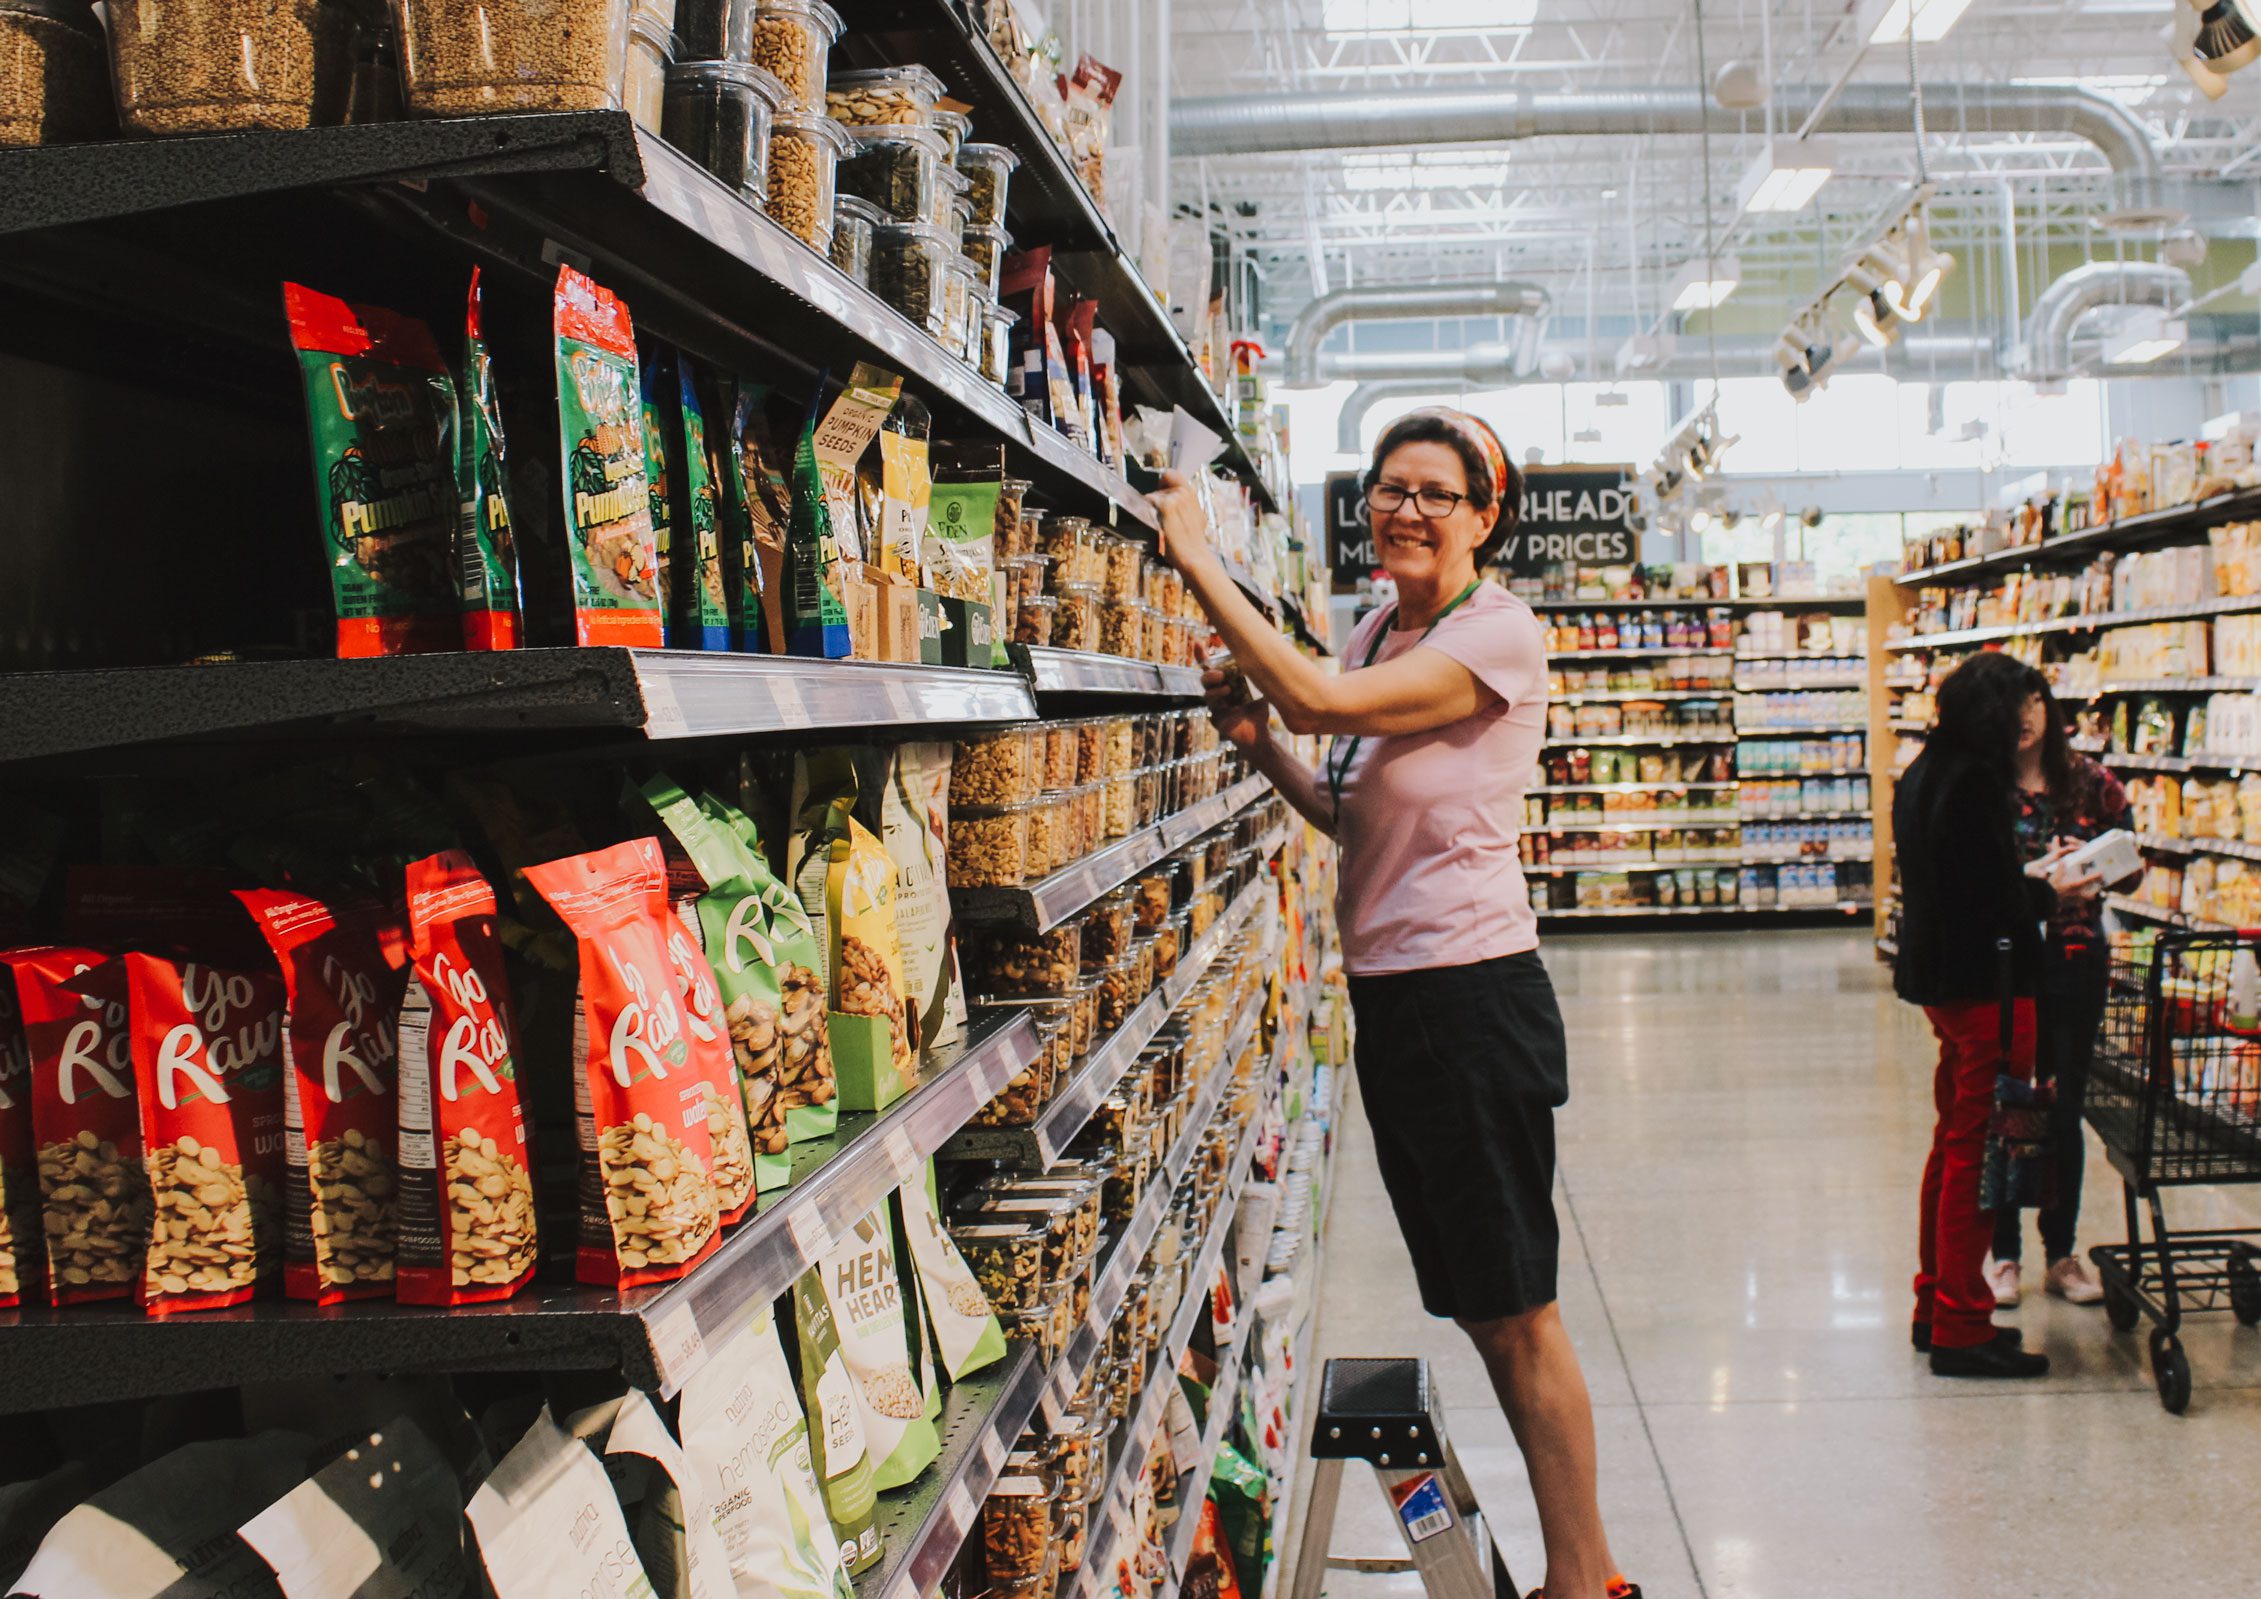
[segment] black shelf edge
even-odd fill
[[[885,1551],[882,1561],[853,1581],[859,1599],[919,1599],[935,1590],[976,1525],[980,1507],[998,1478],[1005,1458],[1035,1412],[1048,1374],[1030,1343],[1014,1343],[1006,1360],[952,1384],[936,1424],[943,1445],[940,1455],[914,1482],[879,1499],[876,1518]]]
[[[130,1305],[35,1307],[0,1313],[0,1414],[201,1389],[244,1381],[351,1371],[620,1369],[632,1384],[671,1397],[708,1356],[708,1339],[724,1343],[757,1304],[776,1297],[842,1233],[905,1180],[1036,1054],[1035,1031],[1025,1017],[992,1012],[973,1021],[966,1046],[896,1105],[872,1115],[843,1115],[835,1138],[794,1146],[794,1179],[686,1279],[629,1293],[563,1282],[543,1283],[499,1304],[437,1309],[371,1299],[331,1308],[271,1299],[212,1313],[149,1318]]]
[[[1037,713],[1027,680],[1013,672],[756,655],[587,647],[417,654],[363,659],[309,659],[11,673],[0,677],[0,763],[204,738],[254,739],[315,733],[488,734],[598,730],[662,739],[867,727],[1027,720]]]
[[[355,126],[165,138],[128,138],[0,151],[1,233],[14,233],[128,216],[204,202],[315,187],[541,172],[600,172],[633,189],[645,175],[632,123],[624,113],[530,113],[473,118],[425,119]]]
[[[939,1150],[945,1158],[1007,1160],[1025,1168],[1049,1167],[1081,1131],[1094,1112],[1216,958],[1216,954],[1255,913],[1271,889],[1268,879],[1252,883],[1180,961],[1177,967],[1122,1022],[1112,1034],[1087,1053],[1077,1074],[1054,1094],[1033,1126],[1018,1128],[964,1127]]]
[[[2248,515],[2261,514],[2261,487],[2234,490],[2180,506],[2167,507],[2065,535],[2038,544],[1996,551],[1895,575],[1892,581],[1902,587],[1926,586],[2038,562],[2088,558],[2103,550],[2141,547]]]
[[[1047,931],[1202,834],[1237,815],[1269,791],[1268,779],[1252,775],[1226,790],[1117,841],[1035,883],[1016,888],[973,888],[953,890],[952,909],[960,920],[971,922],[1008,922],[1034,932]]]

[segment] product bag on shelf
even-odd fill
[[[949,817],[948,796],[954,746],[947,742],[908,742],[895,747],[882,802],[883,838],[897,871],[895,915],[912,1038],[922,1060],[931,1060],[935,1050],[955,1048],[963,1039],[966,1017],[946,876]]]
[[[401,1185],[397,1214],[396,1296],[407,1304],[454,1304],[506,1298],[530,1282],[538,1257],[538,1230],[526,1126],[513,1053],[515,1027],[492,890],[466,854],[455,850],[414,862],[405,871],[413,975],[402,1002],[399,1030],[399,1149]]]
[[[58,1519],[9,1593],[13,1599],[149,1599],[273,1593],[273,1573],[236,1529],[304,1481],[314,1441],[296,1432],[268,1431],[250,1438],[186,1443],[109,1485]]]
[[[31,1068],[13,972],[0,962],[0,1309],[42,1299],[45,1287],[44,1230],[30,1087]]]
[[[618,1403],[604,1445],[608,1461],[629,1455],[650,1463],[634,1531],[635,1542],[656,1599],[731,1599],[736,1589],[706,1478],[692,1467],[650,1398],[632,1387]]]
[[[288,993],[284,1119],[290,1175],[284,1193],[288,1252],[284,1287],[291,1298],[323,1303],[393,1294],[398,1190],[397,1022],[407,974],[387,958],[380,943],[381,908],[372,903],[324,902],[288,890],[245,890],[236,894],[273,950]]]
[[[910,1316],[917,1302],[906,1299],[888,1205],[881,1204],[843,1232],[822,1258],[818,1274],[830,1305],[840,1356],[852,1381],[877,1491],[907,1485],[937,1456],[940,1445],[932,1420],[940,1411],[939,1396],[915,1369],[924,1345]]]
[[[563,525],[572,580],[575,644],[658,647],[663,643],[657,557],[648,499],[636,344],[628,307],[609,291],[570,266],[560,267],[553,298],[553,329],[562,485]]]
[[[457,399],[453,379],[427,326],[383,308],[354,305],[295,283],[283,284],[284,305],[290,336],[300,358],[312,442],[316,500],[336,615],[338,656],[365,657],[459,648],[464,637],[454,568],[460,508]]]
[[[671,512],[682,485],[672,474],[681,466],[676,454],[678,429],[670,424],[677,374],[672,350],[647,339],[639,345],[637,361],[643,468],[664,642],[671,648],[692,648],[692,641],[680,627],[688,591],[678,568],[677,531]]]
[[[150,1230],[135,1299],[151,1314],[217,1309],[246,1302],[262,1282],[271,1288],[286,1274],[287,1101],[284,982],[269,973],[243,973],[129,952],[110,965],[123,967],[127,985],[135,1089],[150,1197]]]
[[[943,442],[933,448],[933,475],[923,557],[929,583],[941,597],[947,629],[944,636],[943,662],[950,665],[986,667],[992,664],[995,617],[992,610],[996,564],[996,527],[1005,474],[1002,445],[985,442]]]
[[[30,1100],[46,1251],[46,1299],[54,1305],[131,1298],[142,1275],[151,1205],[135,1093],[128,991],[123,966],[101,950],[74,946],[46,946],[0,954],[15,984],[30,1075]],[[89,993],[85,984],[100,975],[99,992]]]
[[[851,1577],[872,1568],[884,1554],[882,1534],[875,1523],[876,1501],[872,1466],[856,1384],[841,1351],[839,1334],[820,1262],[796,1278],[793,1297],[799,1376],[814,1464],[828,1514],[841,1551],[842,1570]]]
[[[714,413],[730,420],[722,473],[723,555],[734,648],[781,655],[787,652],[787,621],[784,601],[786,554],[794,510],[788,470],[790,457],[779,445],[780,431],[772,417],[771,395],[767,387],[742,380],[724,387],[728,404]]]
[[[701,386],[690,357],[678,353],[675,359],[675,384],[667,435],[680,469],[670,477],[670,519],[678,531],[678,578],[671,592],[670,632],[682,645],[716,653],[731,649],[728,576],[722,543],[724,516],[718,465],[701,396]]]
[[[831,1001],[830,1038],[843,1109],[882,1110],[918,1084],[919,1069],[908,1022],[899,938],[895,922],[896,868],[884,845],[853,815],[860,791],[852,752],[843,746],[795,755],[796,828],[788,872],[826,952]]]
[[[84,1462],[68,1461],[40,1476],[0,1486],[0,1593],[15,1593],[15,1585],[49,1531],[69,1511],[89,1498],[97,1481]]]
[[[457,532],[455,564],[462,614],[464,649],[509,649],[519,644],[521,611],[515,542],[507,488],[507,454],[490,354],[485,339],[480,269],[474,266],[467,298],[464,359],[457,383],[462,448],[458,474],[464,510]]]
[[[354,1439],[335,1459],[246,1522],[239,1533],[273,1571],[283,1599],[331,1599],[338,1594],[363,1599],[415,1599],[464,1593],[474,1576],[463,1534],[463,1499],[454,1468],[416,1424],[404,1416]]]
[[[852,652],[848,614],[840,586],[842,553],[815,452],[813,422],[803,419],[793,451],[790,472],[791,514],[788,530],[784,579],[787,645],[791,654],[828,659],[846,658]]]
[[[717,1344],[712,1357],[687,1380],[679,1397],[683,1451],[693,1470],[702,1474],[738,1594],[744,1599],[853,1599],[853,1589],[813,1465],[810,1432],[784,1353],[771,1305],[763,1304],[740,1330]]]
[[[494,1599],[553,1599],[562,1594],[584,1599],[649,1599],[654,1592],[604,1467],[586,1444],[559,1427],[546,1406],[465,1507]]]
[[[705,1114],[713,1152],[711,1171],[721,1225],[730,1226],[752,1212],[755,1203],[756,1181],[746,1102],[713,972],[692,931],[678,916],[666,910],[662,901],[661,923],[684,1017],[692,1065],[708,1083]]]
[[[941,1221],[938,1206],[934,1163],[929,1159],[920,1178],[903,1186],[896,1196],[903,1237],[914,1267],[923,1333],[930,1342],[933,1361],[953,1382],[1004,1357],[1007,1350],[1002,1329],[988,1298]]]
[[[694,907],[705,959],[714,979],[751,1133],[757,1188],[781,1189],[790,1179],[789,1143],[832,1135],[838,1121],[821,947],[799,901],[736,830],[741,823],[750,836],[752,822],[717,800],[711,815],[663,777],[645,784],[644,797],[708,883]]]
[[[666,941],[665,874],[657,842],[644,839],[526,869],[527,881],[554,907],[578,941],[580,978],[573,1067],[581,1166],[577,1277],[586,1282],[628,1287],[680,1278],[720,1243],[708,1107],[712,1082],[695,1067]]]

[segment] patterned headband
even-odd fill
[[[1453,408],[1439,406],[1419,409],[1409,415],[1436,419],[1450,426],[1456,434],[1474,446],[1489,468],[1493,483],[1493,503],[1504,505],[1509,497],[1511,470],[1504,446],[1491,426],[1472,414]]]

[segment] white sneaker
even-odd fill
[[[1994,1294],[1997,1308],[2016,1309],[2021,1302],[2021,1267],[2019,1262],[1997,1260],[1990,1257],[1984,1269],[1985,1280]]]
[[[2045,1291],[2076,1305],[2094,1304],[2104,1299],[2104,1288],[2093,1267],[2088,1261],[2075,1254],[2056,1261],[2048,1267],[2045,1279]]]

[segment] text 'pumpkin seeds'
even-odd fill
[[[363,657],[459,648],[462,637],[453,565],[461,505],[456,391],[446,365],[424,323],[381,308],[354,305],[295,283],[284,284],[284,300],[290,335],[299,355],[308,407],[317,502],[337,622],[337,655]]]
[[[659,647],[663,642],[657,553],[649,506],[637,354],[628,307],[606,289],[570,267],[561,267],[552,301],[568,559],[572,567],[576,643]]]
[[[520,604],[514,531],[506,491],[506,449],[490,356],[484,336],[480,271],[474,266],[468,294],[463,368],[458,385],[462,443],[460,475],[464,512],[458,535],[456,564],[463,623],[463,647],[473,650],[509,649],[520,643]]]
[[[580,984],[573,1047],[580,1159],[577,1276],[583,1281],[626,1287],[680,1277],[712,1251],[720,1241],[709,1114],[712,1082],[695,1066],[668,945],[664,862],[657,842],[647,838],[525,869],[526,881],[554,908],[578,942]]]

